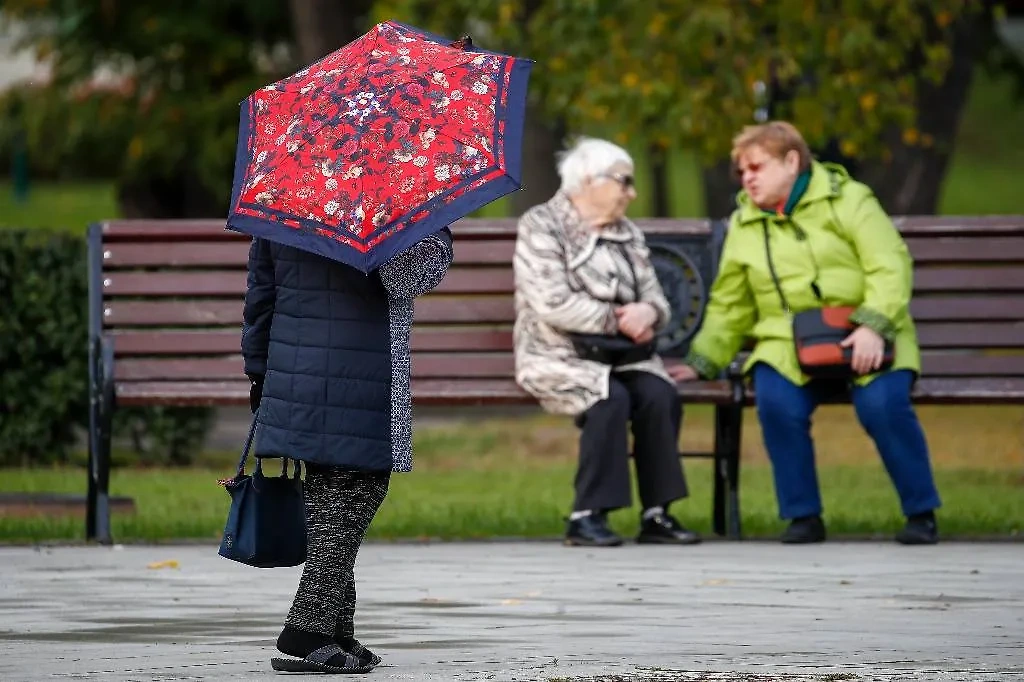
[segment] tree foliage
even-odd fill
[[[759,102],[755,84],[761,82],[787,91],[786,101],[777,103],[775,114],[793,121],[816,146],[837,138],[846,156],[885,155],[881,132],[896,124],[909,144],[929,145],[935,142],[916,130],[917,94],[922,83],[941,83],[950,65],[953,25],[972,10],[970,0],[848,0],[815,3],[802,0],[752,0],[746,4],[727,0],[652,0],[638,4],[607,0],[503,0],[493,3],[459,0],[440,3],[424,0],[412,3],[419,16],[439,30],[483,28],[482,44],[491,39],[504,48],[540,60],[532,86],[548,112],[566,116],[572,129],[616,129],[620,140],[640,139],[664,146],[679,142],[699,150],[707,161],[723,157],[735,132],[753,121]]]
[[[76,143],[70,128],[104,130],[116,120],[118,128],[109,137],[121,154],[117,170],[122,190],[146,192],[162,187],[166,196],[141,196],[136,199],[154,215],[186,210],[190,201],[198,212],[208,215],[226,213],[238,122],[238,104],[248,93],[283,72],[291,55],[286,51],[292,34],[287,6],[273,0],[176,0],[170,3],[147,0],[5,0],[4,13],[28,27],[26,42],[53,67],[48,92],[53,101],[74,108],[74,117],[56,118],[64,126],[36,134],[58,148]],[[115,95],[102,98],[102,106],[78,106],[95,101],[97,89]],[[187,178],[190,196],[184,196],[182,178]]]
[[[374,22],[395,17],[453,37],[468,32],[480,46],[536,59],[530,90],[532,118],[546,118],[547,129],[606,135],[654,152],[679,145],[697,150],[709,166],[725,157],[733,134],[753,120],[760,105],[757,84],[766,84],[774,117],[793,120],[816,149],[830,148],[845,159],[873,162],[876,190],[911,174],[906,163],[929,168],[929,191],[916,187],[895,188],[891,209],[920,211],[932,206],[951,147],[974,59],[1004,66],[1010,62],[996,58],[991,23],[993,3],[986,0],[754,0],[647,0],[639,3],[616,0],[317,0],[172,0],[4,0],[4,12],[30,26],[29,40],[39,55],[53,60],[55,79],[49,91],[61,106],[75,107],[75,116],[52,116],[56,130],[33,129],[37,148],[49,133],[53,159],[79,154],[94,143],[81,130],[99,130],[118,151],[120,183],[136,212],[156,216],[224,214],[229,189],[239,101],[256,87],[284,75],[314,54],[345,43]],[[115,86],[116,98],[90,96],[97,72]],[[950,113],[937,117],[936,105]]]

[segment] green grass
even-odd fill
[[[393,476],[391,491],[369,534],[374,539],[466,539],[500,537],[556,538],[564,529],[562,520],[571,501],[577,431],[566,420],[542,415],[537,417],[470,419],[420,427],[416,436],[416,471]],[[945,538],[1019,537],[1024,527],[1024,414],[1009,408],[922,408],[921,416],[932,445],[937,480],[944,503],[940,522]],[[232,470],[227,452],[209,457],[223,463],[214,468],[178,469],[117,468],[112,476],[112,494],[134,497],[137,512],[113,516],[113,532],[118,541],[217,540],[227,511],[228,496],[215,482]],[[839,538],[888,537],[902,522],[897,499],[878,459],[847,408],[824,408],[816,419],[821,485],[831,537]],[[784,526],[777,518],[771,472],[762,448],[757,420],[751,411],[744,434],[741,500],[745,535],[754,538],[774,537]],[[10,469],[0,472],[0,491],[84,493],[85,471],[77,467],[49,469]],[[80,516],[43,518],[0,517],[0,541],[80,540],[84,532]],[[675,505],[672,510],[701,533],[710,534],[711,467],[707,461],[685,460],[692,497]],[[696,407],[687,413],[682,445],[687,449],[705,449],[711,442],[710,411]],[[636,532],[638,507],[611,515],[613,526],[628,536]]]
[[[108,182],[80,183],[33,183],[27,200],[23,203],[15,201],[10,182],[0,181],[0,228],[54,228],[84,234],[87,225],[91,222],[119,217],[119,213],[113,184]]]
[[[1007,78],[996,80],[978,74],[974,82],[961,124],[956,147],[944,185],[939,212],[948,215],[1007,214],[1024,214],[1024,194],[1020,190],[1020,172],[1024,165],[1024,101],[1014,98],[1012,82]]]
[[[572,465],[560,462],[525,470],[490,469],[430,470],[394,476],[389,496],[371,529],[370,537],[377,539],[470,539],[500,537],[557,537],[564,529],[563,519],[571,496]],[[117,541],[165,541],[177,539],[217,540],[226,516],[229,496],[215,483],[225,470],[199,469],[118,470],[112,477],[112,492],[134,498],[138,510],[133,514],[114,514],[113,533]],[[967,469],[939,469],[936,478],[946,506],[940,518],[944,537],[1015,537],[1020,535],[1024,518],[1024,493],[1018,473]],[[902,523],[897,500],[880,465],[873,461],[870,466],[824,465],[819,472],[831,537],[887,537]],[[745,467],[740,481],[744,533],[749,537],[771,537],[781,531],[783,525],[777,518],[769,467],[762,464]],[[28,518],[0,517],[0,541],[16,543],[81,539],[85,528],[79,515]],[[85,472],[79,469],[4,470],[1,490],[83,493]],[[685,462],[693,496],[673,507],[673,512],[704,534],[710,534],[710,463],[689,461]],[[611,515],[613,527],[629,536],[636,532],[638,507]]]

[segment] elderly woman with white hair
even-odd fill
[[[677,448],[683,408],[675,386],[655,351],[654,335],[669,323],[670,310],[651,263],[643,234],[624,214],[636,196],[632,159],[624,149],[604,140],[584,138],[560,155],[558,167],[562,188],[547,202],[529,209],[519,221],[514,261],[516,321],[514,335],[517,383],[537,399],[547,412],[573,416],[581,430],[573,509],[567,522],[566,545],[619,546],[623,540],[606,525],[608,511],[631,506],[629,431],[631,427],[639,496],[643,507],[638,543],[696,544],[701,539],[667,512],[669,503],[687,496],[687,488]]]

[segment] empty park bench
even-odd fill
[[[248,405],[249,382],[243,373],[239,342],[249,238],[224,229],[223,221],[136,221],[103,222],[89,227],[90,413],[87,538],[110,542],[109,469],[112,412],[120,405]],[[918,321],[924,360],[924,376],[914,389],[917,402],[960,403],[1024,402],[1024,217],[897,218],[916,261],[914,313]],[[418,300],[412,338],[412,398],[417,405],[529,405],[536,402],[515,384],[512,348],[514,219],[463,219],[452,227],[456,242],[453,267],[437,290]],[[673,322],[660,348],[667,358],[680,357],[702,317],[725,229],[723,221],[653,219],[637,221],[647,236],[658,275],[673,308]],[[714,444],[710,452],[684,452],[680,455],[713,458],[713,526],[716,534],[741,537],[738,486],[743,411],[754,397],[733,371],[716,380],[684,383],[678,388],[685,403],[714,405]]]

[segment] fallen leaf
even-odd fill
[[[181,567],[178,561],[172,559],[161,561],[153,562],[147,565],[147,568],[152,569],[172,568],[177,569]]]

